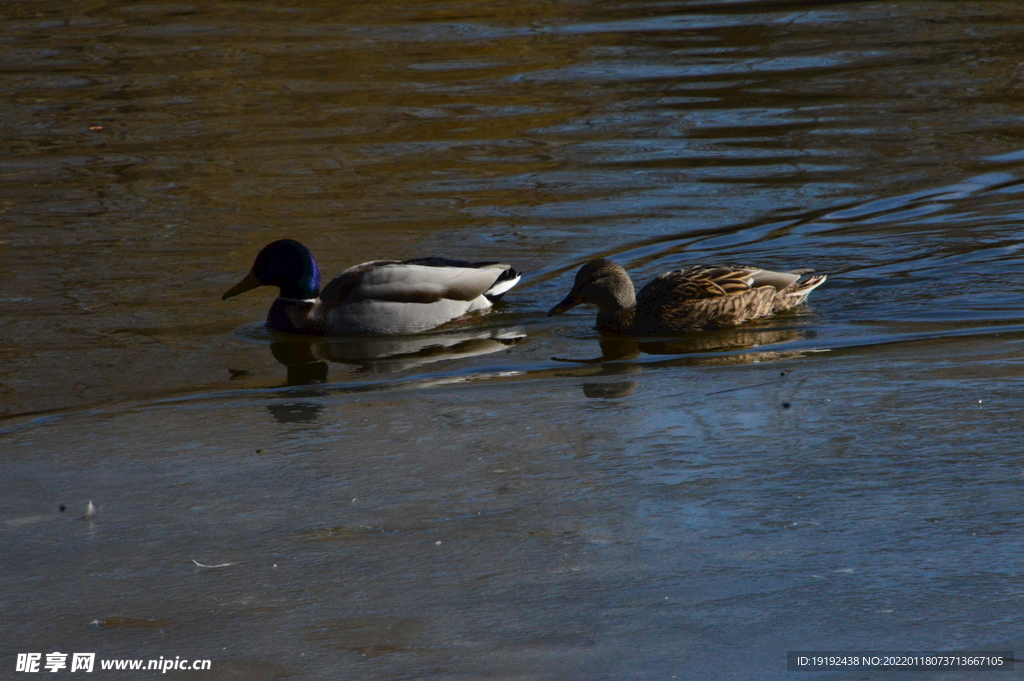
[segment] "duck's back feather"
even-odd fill
[[[736,325],[788,309],[804,301],[809,293],[824,281],[824,275],[798,282],[800,275],[809,271],[776,272],[741,265],[721,266],[699,265],[662,274],[637,293],[636,312],[629,330],[636,335],[654,335]]]
[[[363,301],[378,301],[427,304],[445,300],[469,302],[485,294],[510,270],[510,266],[498,263],[475,263],[437,258],[424,258],[408,261],[373,261],[354,266],[336,277],[321,291],[320,298],[330,308]]]
[[[417,333],[431,329],[468,313],[489,308],[493,302],[519,281],[519,275],[509,265],[493,262],[478,263],[442,258],[421,258],[407,261],[382,260],[363,263],[350,268],[331,281],[320,293],[322,326],[328,335],[349,334],[398,334]]]
[[[661,275],[642,288],[637,295],[638,304],[645,300],[659,300],[665,302],[717,298],[751,290],[751,276],[758,271],[757,268],[747,268],[697,265],[683,269],[671,271]]]
[[[427,257],[403,261],[403,264],[421,265],[439,267],[478,268],[502,269],[497,278],[483,294],[489,300],[493,303],[497,301],[520,281],[521,275],[511,266],[495,261],[474,262],[440,257]]]

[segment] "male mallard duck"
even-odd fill
[[[648,284],[637,295],[627,271],[615,262],[598,258],[582,266],[577,275],[572,289],[565,299],[549,311],[549,316],[562,313],[580,304],[588,303],[598,306],[597,330],[637,336],[668,335],[689,331],[731,326],[786,310],[804,302],[811,291],[825,281],[827,275],[818,275],[799,281],[801,276],[812,271],[804,269],[781,273],[745,266],[695,266],[665,273]]]
[[[510,265],[491,262],[476,263],[432,257],[404,261],[382,260],[367,262],[345,270],[320,291],[320,271],[310,251],[296,240],[284,239],[269,244],[260,251],[251,270],[245,278],[221,297],[226,299],[262,285],[277,286],[281,292],[268,311],[267,326],[278,331],[310,335],[410,334],[427,331],[470,312],[486,309],[519,282],[520,276]]]

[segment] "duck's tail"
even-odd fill
[[[775,301],[775,311],[778,312],[784,311],[801,304],[805,302],[811,292],[823,283],[827,278],[827,274],[820,274],[794,283],[776,294]],[[802,274],[807,271],[795,271],[793,272]]]
[[[513,268],[510,265],[496,280],[488,290],[483,295],[492,303],[496,302],[501,299],[504,294],[515,286],[521,280],[521,275]]]

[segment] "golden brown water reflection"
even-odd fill
[[[8,5],[2,61],[7,147],[2,165],[6,262],[3,316],[15,320],[4,341],[4,413],[16,414],[227,386],[226,363],[263,367],[252,387],[269,381],[265,352],[231,341],[226,331],[262,315],[262,298],[225,307],[212,295],[246,268],[257,248],[282,234],[308,242],[330,274],[362,260],[440,252],[467,257],[502,257],[541,275],[519,290],[513,313],[530,317],[551,297],[547,279],[591,255],[620,253],[646,265],[648,275],[693,258],[745,256],[743,244],[762,261],[813,266],[841,273],[932,254],[930,249],[974,249],[976,240],[1006,241],[1016,236],[998,225],[1017,220],[1010,198],[980,192],[988,230],[967,240],[941,231],[961,229],[979,203],[978,192],[917,207],[907,197],[997,169],[1012,184],[1020,139],[1017,105],[1019,36],[1009,28],[1022,11],[1013,3],[685,3],[567,4],[389,3],[387,9],[359,3],[30,3]],[[853,207],[868,198],[890,199],[895,205],[807,231],[788,222],[769,230],[780,216],[806,222],[832,207]],[[147,379],[124,384],[125,372]],[[697,236],[724,232],[709,244]],[[985,159],[1010,152],[1003,163]]]
[[[1010,2],[165,2],[31,1],[0,6],[0,184],[0,449],[0,531],[5,533],[6,664],[15,652],[94,649],[105,655],[215,657],[223,678],[648,678],[784,678],[786,648],[946,649],[1021,637],[1020,456],[1021,235],[1024,141],[1021,3]],[[263,292],[221,302],[264,243],[287,235],[309,245],[327,276],[369,258],[435,255],[508,261],[528,274],[497,311],[464,327],[386,347],[274,339],[253,328],[271,302]],[[580,261],[616,257],[640,283],[681,264],[710,260],[826,270],[831,277],[801,312],[733,332],[642,343],[598,338],[587,310],[550,320],[543,313],[563,295]],[[158,639],[145,632],[87,627],[110,618],[167,622]],[[85,523],[54,511],[62,503],[78,511],[95,498],[101,515]],[[190,560],[243,566],[206,572]]]

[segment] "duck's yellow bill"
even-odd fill
[[[251,270],[240,282],[223,294],[222,300],[229,298],[263,285]]]

